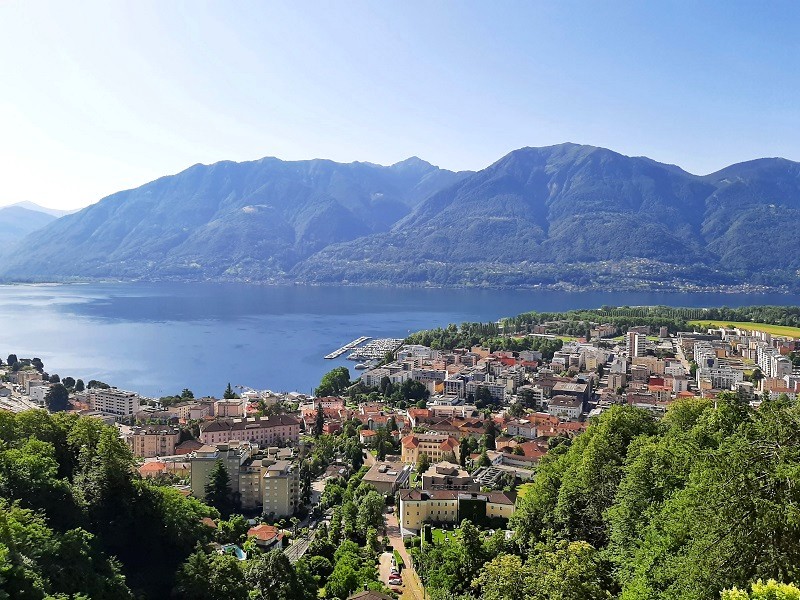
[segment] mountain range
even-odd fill
[[[794,289],[800,287],[800,256],[791,250],[792,233],[800,223],[800,163],[770,157],[733,165],[703,177],[644,157],[630,157],[602,148],[568,143],[550,147],[517,149],[479,172],[447,172],[415,157],[388,167],[367,163],[342,164],[324,160],[286,162],[271,157],[251,162],[198,165],[131,190],[116,193],[74,214],[64,216],[29,235],[0,259],[0,273],[7,280],[61,280],[73,278],[173,279],[324,283],[586,287],[609,288],[688,289],[756,285]],[[768,244],[784,238],[789,244]]]

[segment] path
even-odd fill
[[[392,513],[386,516],[387,534],[393,549],[397,550],[404,561],[405,567],[401,572],[403,579],[403,593],[401,597],[402,600],[424,600],[425,596],[424,589],[418,575],[412,566],[411,559],[403,543],[399,525],[396,515],[393,511]]]

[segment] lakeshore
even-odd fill
[[[277,287],[233,284],[183,284],[163,282],[0,286],[0,318],[3,324],[2,342],[6,350],[42,358],[52,371],[109,382],[125,389],[134,389],[149,397],[173,394],[188,386],[198,395],[219,395],[228,383],[262,389],[310,393],[324,373],[337,366],[346,366],[355,377],[355,365],[344,356],[324,361],[323,356],[359,336],[399,339],[421,329],[473,321],[490,321],[531,310],[554,311],[610,305],[733,306],[762,304],[797,305],[798,297],[779,294],[744,294],[578,293],[535,290],[435,289],[296,286]]]

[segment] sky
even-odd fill
[[[510,1],[237,2],[0,0],[0,206],[23,201],[64,209],[86,206],[118,190],[132,188],[196,164],[274,156],[287,160],[319,158],[392,164],[414,155],[451,170],[482,169],[516,148],[571,142],[592,144],[677,165],[701,175],[733,163],[769,155],[800,160],[800,35],[800,3],[773,2]]]

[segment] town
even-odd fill
[[[243,561],[256,554],[278,549],[294,564],[305,556],[327,597],[373,599],[397,596],[423,599],[432,580],[431,558],[436,548],[477,539],[484,544],[498,536],[501,545],[513,535],[509,523],[542,458],[562,444],[569,445],[598,416],[618,405],[637,407],[660,417],[678,400],[734,394],[741,403],[756,408],[766,400],[795,401],[800,390],[800,339],[757,328],[712,326],[672,332],[668,326],[637,325],[623,328],[612,323],[590,322],[583,337],[562,335],[562,320],[535,324],[505,336],[527,349],[500,350],[484,345],[450,349],[392,340],[393,353],[383,347],[356,357],[373,361],[355,382],[346,367],[327,373],[314,395],[226,387],[221,398],[197,397],[188,389],[173,397],[149,398],[99,382],[49,375],[40,359],[10,356],[1,368],[0,409],[16,413],[36,409],[70,412],[114,426],[136,460],[138,475],[211,505],[221,514],[220,520],[204,519],[211,531],[237,524],[236,535],[218,535],[208,550]],[[353,541],[368,548],[367,555],[353,547]]]

